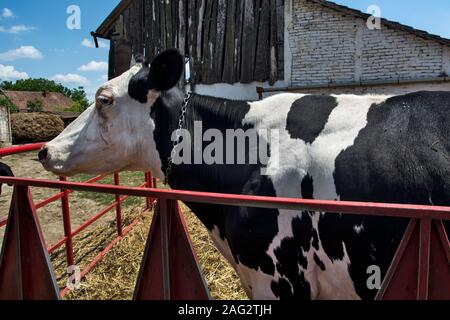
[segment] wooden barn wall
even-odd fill
[[[126,38],[131,44],[134,53],[144,53],[151,59],[159,52],[165,49],[176,47],[190,58],[191,82],[195,83],[210,84],[223,82],[228,83],[249,83],[253,81],[268,81],[273,84],[277,80],[284,79],[284,0],[135,0],[123,14],[123,21]]]

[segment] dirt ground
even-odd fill
[[[37,160],[37,152],[32,152],[23,154],[4,157],[0,160],[11,167],[13,172],[17,177],[32,178],[37,178],[55,180],[59,179],[54,175],[44,170]],[[46,242],[48,246],[52,245],[63,237],[63,226],[61,208],[61,200],[57,201],[42,208],[37,211]],[[105,205],[94,200],[87,198],[84,193],[75,192],[70,194],[70,203],[72,230],[74,230],[105,207]],[[0,221],[8,216],[13,187],[5,186],[2,187],[2,194],[0,197]],[[35,204],[57,193],[55,189],[31,188],[31,193]],[[114,220],[114,211],[112,211],[99,221],[106,222]],[[0,229],[0,245],[2,242],[5,226]]]

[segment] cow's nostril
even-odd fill
[[[43,163],[47,160],[48,152],[48,148],[46,147],[44,147],[39,151],[38,156],[40,162]]]

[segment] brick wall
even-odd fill
[[[349,15],[310,2],[306,0],[292,0],[292,22],[287,28],[289,35],[289,45],[292,53],[291,86],[298,86],[326,84],[330,82],[344,82],[400,79],[405,80],[437,77],[445,71],[450,77],[450,48],[435,41],[424,39],[406,31],[391,29],[383,25],[381,30],[368,30],[365,20]]]

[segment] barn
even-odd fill
[[[396,94],[424,90],[450,90],[450,40],[382,18],[379,28],[369,28],[367,24],[370,15],[329,1],[321,0],[220,0],[173,1],[151,0],[123,0],[92,35],[96,38],[102,38],[111,40],[109,63],[109,77],[117,76],[129,67],[133,54],[144,53],[151,59],[157,52],[170,47],[178,47],[184,53],[189,64],[189,83],[195,92],[208,95],[249,99],[257,99],[272,92],[287,91],[322,93],[381,93]]]

